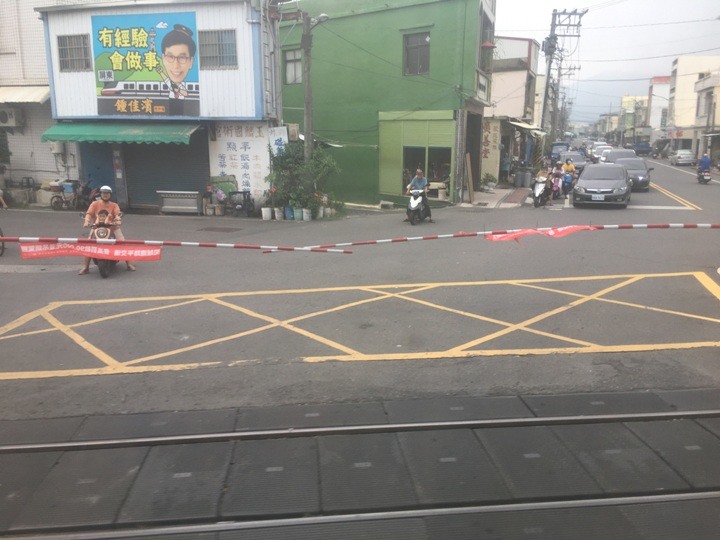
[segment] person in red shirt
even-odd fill
[[[83,227],[88,228],[91,224],[96,222],[99,212],[103,211],[107,212],[107,220],[112,223],[118,222],[118,225],[113,225],[112,230],[116,239],[121,240],[125,239],[119,224],[119,219],[121,211],[118,205],[110,200],[112,193],[112,189],[106,185],[100,188],[100,199],[91,203],[84,217]],[[88,274],[91,258],[85,257],[83,266],[79,272],[79,275]],[[125,261],[127,266],[127,271],[136,271],[135,266],[129,261]]]

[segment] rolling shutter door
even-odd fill
[[[157,190],[183,191],[204,191],[210,175],[209,168],[209,154],[206,130],[198,130],[192,135],[189,145],[181,144],[123,144],[123,151],[125,171],[127,181],[129,206],[136,207],[159,206]]]

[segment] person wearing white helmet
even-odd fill
[[[121,211],[118,205],[110,200],[112,194],[112,190],[108,185],[103,185],[100,189],[100,199],[91,203],[84,217],[83,227],[88,228],[97,220],[98,212],[105,211],[108,215],[107,219],[112,223],[116,223],[112,228],[114,234],[116,239],[121,240],[125,239],[120,227],[120,218]],[[78,275],[88,274],[91,260],[92,259],[88,257],[84,259],[84,264]],[[125,261],[127,266],[127,271],[136,271],[135,266],[129,261]]]

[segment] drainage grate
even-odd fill
[[[227,233],[240,231],[242,230],[241,228],[225,227],[208,227],[204,228],[198,229],[198,231],[217,232],[229,232]]]

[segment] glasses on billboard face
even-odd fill
[[[163,57],[165,60],[171,63],[176,63],[176,62],[181,65],[185,65],[189,61],[191,57],[185,55],[175,56],[171,54],[164,54]]]

